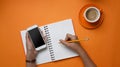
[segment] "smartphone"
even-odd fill
[[[42,35],[41,36],[41,32],[37,25],[34,25],[32,26],[27,29],[28,35],[30,38],[30,39],[34,46],[37,51],[41,50],[42,49],[46,48],[46,45]]]

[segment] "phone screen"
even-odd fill
[[[28,32],[33,43],[35,47],[36,48],[41,46],[45,44],[45,43],[42,37],[38,28],[39,27],[37,27],[33,29],[28,31]]]

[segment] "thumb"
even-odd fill
[[[64,40],[60,40],[60,42],[64,45],[69,46],[69,43]]]

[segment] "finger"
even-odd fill
[[[39,30],[41,35],[44,36],[44,32],[40,29]]]
[[[41,35],[44,36],[43,30],[42,32],[41,30]]]
[[[68,34],[66,34],[65,41],[71,40],[70,39],[70,37],[69,39]]]
[[[27,51],[29,49],[29,45],[28,44],[29,40],[28,36],[28,32],[26,32],[26,45]]]
[[[72,39],[76,38],[75,37],[75,36],[71,34],[67,34],[68,37]]]
[[[26,32],[26,42],[31,42],[29,38],[28,32]]]
[[[26,46],[29,41],[28,32],[26,32]]]
[[[69,46],[69,43],[63,40],[60,40],[60,42],[64,45]]]
[[[30,39],[29,38],[28,31],[26,34],[26,45],[28,49],[35,49]]]
[[[68,41],[76,38],[75,37],[75,36],[71,34],[67,33],[69,34],[66,34],[66,36],[65,40],[69,40]]]
[[[41,36],[42,34],[43,39],[45,42],[45,44],[47,40],[47,36],[43,34],[45,33],[40,29],[39,29]]]
[[[44,36],[43,38],[46,44],[47,40],[47,36]]]

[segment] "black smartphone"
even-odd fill
[[[45,42],[42,35],[41,34],[41,33],[37,25],[34,25],[30,27],[27,29],[27,31],[29,35],[30,39],[32,42],[36,50],[38,51],[42,49],[46,48]]]

